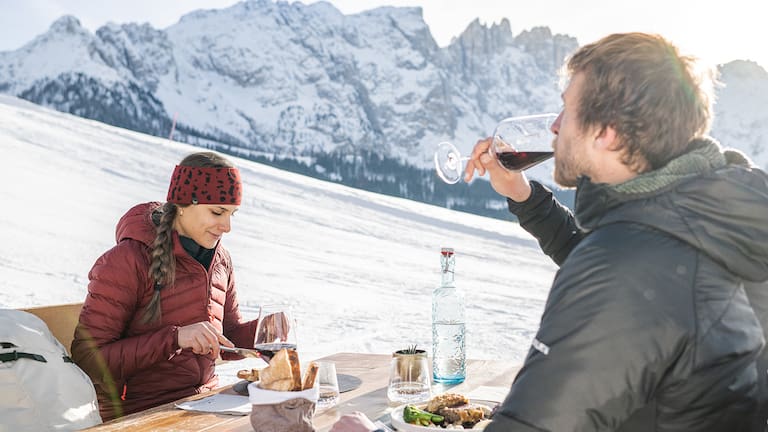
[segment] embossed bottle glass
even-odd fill
[[[441,283],[433,292],[432,309],[433,378],[434,382],[452,384],[459,383],[464,381],[466,374],[465,329],[465,296],[463,290],[457,287],[454,281],[455,257],[453,248],[442,248],[440,257],[442,274]]]

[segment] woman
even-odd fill
[[[189,155],[174,169],[165,204],[155,202],[140,204],[129,210],[118,222],[116,233],[117,244],[98,259],[89,273],[90,283],[72,345],[72,358],[90,376],[96,387],[102,417],[105,421],[215,388],[218,380],[214,373],[214,363],[219,354],[219,346],[253,346],[256,321],[244,322],[239,311],[231,258],[220,242],[222,235],[230,231],[231,218],[241,204],[242,188],[238,170],[225,158],[209,151]]]

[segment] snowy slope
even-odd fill
[[[540,252],[534,240],[514,223],[491,219],[362,191],[277,170],[256,163],[235,159],[245,181],[245,200],[233,222],[233,231],[222,240],[234,259],[241,304],[246,315],[253,317],[254,307],[261,302],[288,301],[295,305],[300,323],[299,341],[307,350],[321,354],[342,351],[388,353],[409,343],[430,346],[431,289],[439,282],[439,248],[452,245],[457,251],[456,283],[468,291],[468,353],[469,357],[523,359],[535,331],[556,266]],[[164,199],[171,168],[187,154],[199,149],[42,108],[15,98],[0,95],[0,141],[7,165],[0,173],[0,197],[6,210],[0,213],[0,232],[6,246],[0,249],[0,307],[16,307],[82,301],[86,292],[88,270],[99,255],[114,244],[114,226],[123,212],[137,202]]]

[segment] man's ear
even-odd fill
[[[600,150],[609,151],[615,151],[620,149],[620,145],[617,133],[615,129],[611,126],[605,126],[602,130],[598,132],[595,138],[594,144],[596,149]]]

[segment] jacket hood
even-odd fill
[[[743,155],[730,151],[723,152],[717,141],[708,138],[692,141],[689,151],[658,170],[642,174],[624,183],[613,185],[592,183],[588,178],[581,178],[576,195],[575,215],[578,223],[586,232],[611,223],[628,222],[646,225],[674,236],[705,253],[733,273],[747,280],[758,282],[768,280],[768,177],[765,172],[752,167]]]
[[[158,202],[150,202],[137,205],[128,210],[121,218],[118,223],[116,229],[116,242],[118,243],[126,239],[131,239],[139,241],[150,247],[156,236],[156,226],[153,222],[152,217],[154,211],[163,205]]]

